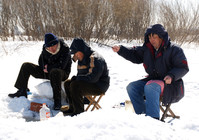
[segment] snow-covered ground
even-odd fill
[[[42,103],[44,102],[53,107],[52,92],[50,86],[47,84],[41,84],[45,80],[30,78],[29,83],[29,87],[32,93],[27,99],[23,97],[12,99],[8,97],[8,93],[12,93],[16,92],[16,88],[14,88],[14,84],[21,66],[22,62],[32,62],[36,64],[38,63],[38,58],[42,49],[43,42],[25,42],[9,41],[0,43],[0,63],[1,64],[0,77],[0,140],[32,140],[41,139],[76,140],[80,139],[85,140],[104,140],[108,139],[119,140],[176,140],[191,140],[199,138],[199,113],[198,109],[199,105],[199,84],[198,80],[199,52],[196,45],[192,44],[182,46],[187,57],[190,70],[188,74],[184,77],[185,89],[185,96],[179,103],[171,105],[173,110],[177,115],[180,115],[180,119],[173,120],[169,123],[164,123],[143,115],[137,115],[129,111],[125,111],[125,108],[117,109],[111,107],[114,105],[129,99],[126,91],[126,87],[129,82],[143,78],[146,74],[142,65],[133,64],[119,56],[107,47],[100,47],[94,43],[90,44],[92,48],[102,54],[106,60],[108,65],[111,79],[110,87],[105,96],[101,100],[100,104],[102,109],[91,112],[89,111],[73,117],[66,117],[60,116],[52,117],[46,121],[39,121],[39,114],[29,110],[31,101]],[[126,46],[131,46],[139,44],[135,42],[129,43],[121,42],[117,44],[122,44]],[[73,63],[72,71],[70,77],[76,74],[76,63]],[[69,45],[71,44],[71,40],[65,42]],[[171,120],[169,117],[166,122]]]

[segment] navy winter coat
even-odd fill
[[[77,72],[76,80],[78,80],[85,81],[90,83],[94,83],[104,92],[106,92],[109,87],[110,79],[109,75],[109,71],[107,67],[107,65],[103,57],[96,52],[91,49],[84,41],[83,39],[79,38],[75,38],[72,43],[70,48],[72,51],[74,53],[78,51],[81,51],[84,55],[84,57],[82,61],[78,61],[78,65]]]
[[[189,70],[187,62],[187,60],[182,49],[178,46],[170,42],[170,40],[167,32],[163,27],[162,25],[158,24],[157,24],[150,27],[146,30],[145,37],[145,41],[143,45],[144,46],[139,46],[131,48],[127,48],[123,46],[121,46],[119,52],[117,53],[126,59],[134,63],[141,64],[142,62],[145,69],[145,70],[148,74],[148,77],[142,80],[150,81],[148,80],[163,80],[165,76],[169,75],[170,76],[172,77],[172,83],[165,86],[162,99],[163,104],[165,104],[177,102],[184,96],[184,86],[182,78]],[[149,41],[148,35],[152,33],[156,33],[155,34],[159,35],[160,38],[163,38],[163,42],[161,46],[158,51],[156,51]]]
[[[44,67],[47,63],[47,69],[49,73],[53,68],[63,69],[61,70],[63,70],[69,75],[71,71],[71,66],[72,62],[71,60],[71,56],[69,52],[69,47],[64,42],[64,40],[60,39],[58,41],[60,44],[60,50],[56,53],[58,54],[54,54],[54,55],[50,53],[46,50],[45,46],[43,46],[43,49],[41,54],[39,58],[39,65],[43,70],[44,68]]]

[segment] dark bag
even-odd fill
[[[176,103],[177,102],[184,97],[184,87],[183,80],[181,79],[177,81],[176,81],[171,84],[167,85],[165,85],[163,93],[162,103],[165,105],[172,103]]]

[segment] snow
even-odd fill
[[[198,93],[199,85],[198,79],[199,51],[196,44],[187,44],[182,46],[188,59],[190,71],[184,78],[185,88],[185,97],[179,102],[172,105],[172,110],[178,115],[180,115],[180,119],[175,119],[167,118],[165,123],[151,118],[144,115],[137,115],[133,112],[127,111],[123,107],[119,109],[117,108],[112,108],[112,106],[129,99],[126,90],[126,86],[131,82],[143,78],[146,74],[142,65],[132,64],[115,53],[109,47],[99,47],[96,43],[91,43],[90,46],[104,56],[108,65],[111,79],[110,87],[105,96],[101,99],[100,104],[103,108],[99,110],[89,111],[73,117],[68,116],[64,117],[60,115],[51,118],[46,121],[38,121],[39,117],[38,113],[29,110],[31,101],[41,103],[45,102],[49,107],[53,107],[52,90],[49,84],[46,80],[36,79],[30,76],[29,85],[32,95],[28,95],[28,99],[23,97],[11,99],[6,95],[16,92],[16,88],[13,87],[22,63],[27,62],[38,63],[38,58],[42,49],[43,42],[37,42],[31,41],[27,42],[19,41],[7,41],[0,44],[0,61],[1,67],[0,78],[1,76],[0,85],[0,140],[21,140],[44,139],[75,140],[79,139],[86,140],[104,140],[108,139],[121,140],[130,140],[134,139],[139,140],[191,140],[199,137],[199,112],[197,108],[199,105],[199,97]],[[124,42],[117,43],[127,46],[138,45],[136,41],[129,43]],[[76,74],[76,63],[73,63],[72,70],[70,77]],[[65,42],[69,45],[71,44],[71,40]],[[53,115],[57,115],[55,111]]]

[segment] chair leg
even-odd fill
[[[86,97],[90,102],[85,111],[89,111],[88,110],[92,104],[93,106],[91,110],[92,112],[95,108],[98,109],[102,107],[99,105],[99,101],[100,101],[103,95],[104,94],[100,95],[98,99],[97,100],[96,102],[95,100],[98,95],[93,95],[95,96],[89,95],[86,96]]]
[[[167,117],[178,118],[179,120],[180,116],[176,116],[173,112],[170,107],[171,105],[172,104],[168,104],[167,106],[166,104],[166,108],[165,111],[161,105],[160,104],[160,108],[163,113],[162,118],[161,116],[161,121],[165,121],[163,120]],[[169,111],[170,114],[168,114]]]
[[[96,96],[93,97],[91,96],[86,96],[86,97],[90,102],[85,111],[88,111],[89,108],[90,108],[90,106],[94,103],[94,100],[96,98]],[[94,99],[93,98],[94,98]]]
[[[93,107],[91,110],[92,112],[96,107],[98,109],[102,107],[99,105],[99,101],[100,101],[103,95],[100,95],[100,96],[96,102],[94,102]]]
[[[171,117],[176,118],[178,118],[179,120],[180,116],[176,116],[170,108],[169,108],[168,112],[169,111],[171,115]]]
[[[165,121],[163,120],[167,117],[167,113],[171,105],[172,104],[168,104],[167,106],[166,104],[166,109],[164,110],[162,106],[159,107],[162,108],[161,111],[163,109],[163,114],[161,120],[161,121]]]

